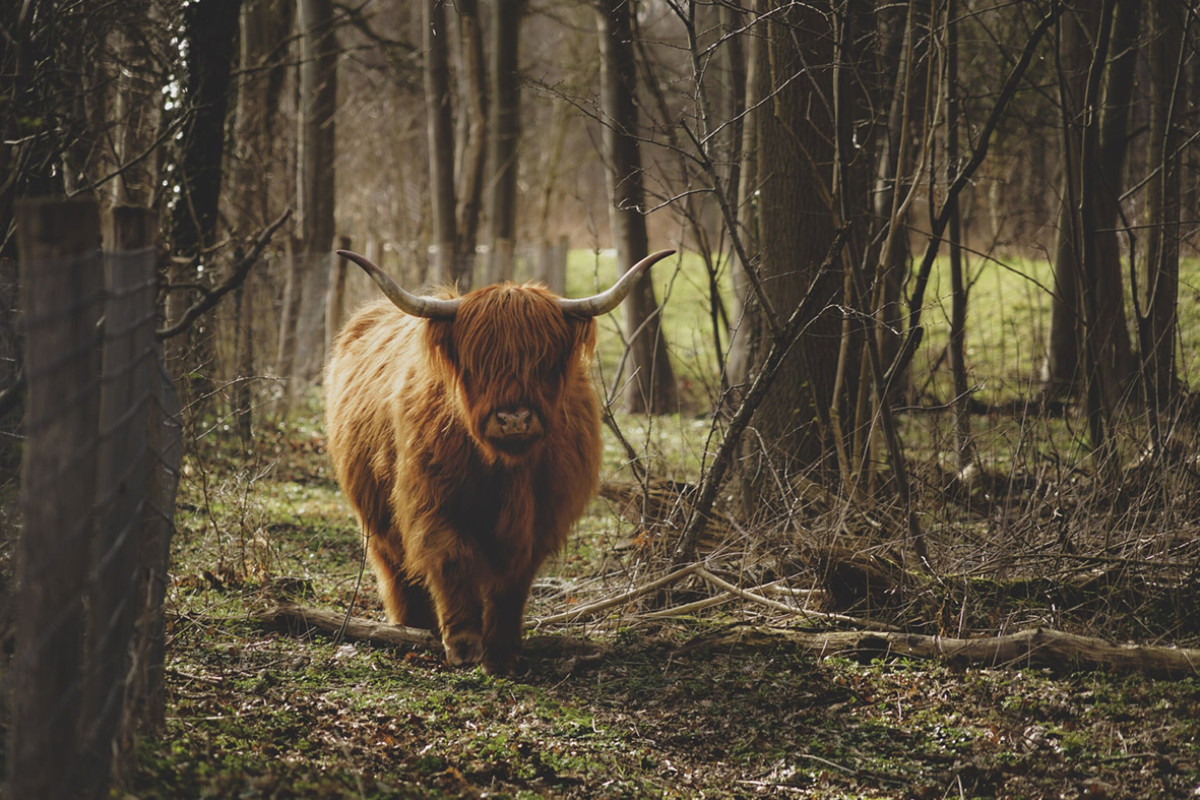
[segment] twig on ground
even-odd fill
[[[696,575],[727,592],[743,599],[777,611],[781,611],[796,616],[848,623],[871,630],[890,631],[901,632],[901,628],[881,623],[829,612],[821,612],[778,602],[762,596],[751,591],[742,589],[718,577],[701,566],[696,565]]]
[[[541,618],[533,618],[525,623],[526,629],[539,629],[543,626],[578,620],[585,616],[593,615],[627,603],[637,598],[679,581],[694,573],[700,566],[695,564],[674,571],[619,595],[557,614]]]

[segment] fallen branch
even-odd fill
[[[804,617],[852,623],[860,626],[890,631],[899,631],[900,629],[896,627],[835,613],[817,611],[777,602],[761,596],[753,590],[742,589],[720,578],[702,567],[697,566],[695,571],[697,575],[714,586],[729,594],[773,610]]]
[[[317,630],[352,641],[358,641],[384,646],[442,650],[440,638],[433,631],[379,622],[359,617],[346,617],[345,613],[307,607],[284,602],[254,615],[257,622],[295,635]],[[568,657],[582,663],[597,660],[607,652],[607,648],[594,642],[558,635],[527,636],[523,644],[523,653],[536,658],[559,658]]]
[[[824,657],[833,655],[867,657],[894,655],[942,659],[953,663],[989,667],[1049,667],[1072,670],[1106,670],[1118,673],[1133,673],[1162,678],[1183,678],[1200,674],[1200,649],[1112,643],[1096,638],[1077,635],[1046,628],[1028,629],[1013,634],[988,638],[963,639],[892,632],[838,631],[817,633],[762,625],[740,627],[713,635],[700,636],[683,646],[681,652],[712,646],[775,646],[784,641],[814,655]]]
[[[348,617],[343,613],[285,603],[270,608],[255,615],[255,619],[262,624],[272,626],[293,634],[303,634],[315,629],[333,634],[342,633],[342,637],[351,641],[363,641],[392,646],[440,647],[440,638],[430,630],[378,622],[359,617]]]
[[[648,582],[619,595],[544,618],[534,618],[526,623],[524,627],[535,629],[548,625],[578,620],[627,603],[637,598],[653,592],[665,586],[675,583],[692,574],[700,567],[697,563],[671,572],[657,579]]]

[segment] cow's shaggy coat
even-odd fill
[[[452,319],[413,318],[385,300],[366,307],[350,320],[338,338],[326,370],[327,435],[337,479],[357,511],[389,621],[440,630],[449,664],[479,663],[494,673],[512,670],[519,648],[524,605],[535,573],[546,558],[559,550],[597,487],[600,452],[599,411],[589,372],[595,341],[595,320],[564,313],[551,293],[537,286],[505,284],[466,294]]]

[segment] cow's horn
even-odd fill
[[[414,316],[433,319],[453,319],[461,303],[461,299],[444,299],[416,296],[406,291],[389,276],[369,260],[359,254],[345,250],[336,250],[338,255],[355,263],[363,269],[379,287],[391,302],[404,312]]]
[[[605,314],[617,307],[627,296],[643,273],[656,262],[673,254],[675,250],[664,250],[652,254],[644,258],[627,271],[611,288],[604,292],[590,297],[577,299],[561,299],[557,301],[564,314],[581,317],[593,317]]]

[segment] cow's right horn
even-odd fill
[[[379,287],[393,304],[406,313],[414,316],[433,319],[454,319],[462,299],[441,299],[413,295],[405,290],[371,261],[356,253],[345,250],[336,250],[338,255],[355,263],[363,269]]]
[[[656,262],[673,254],[675,250],[664,250],[652,254],[644,258],[632,267],[607,291],[590,297],[577,299],[561,299],[557,301],[564,314],[579,317],[590,317],[601,316],[616,308],[627,296],[643,273]]]

